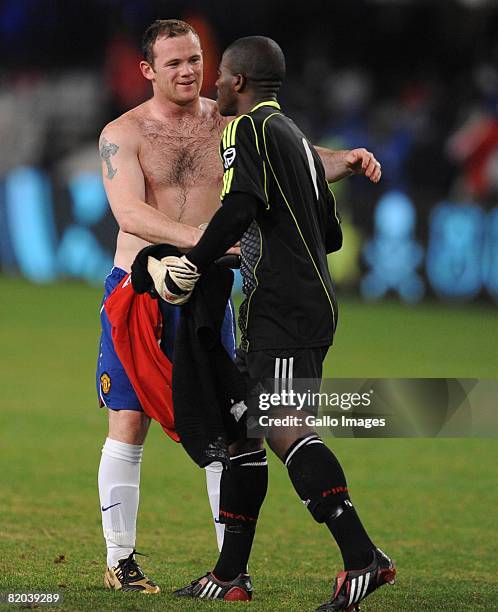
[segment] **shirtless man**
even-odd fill
[[[209,222],[219,207],[223,170],[218,154],[219,141],[228,120],[219,115],[216,102],[200,97],[203,74],[202,52],[198,35],[189,24],[176,20],[157,20],[146,30],[143,40],[144,60],[139,64],[143,76],[152,83],[153,95],[149,100],[119,117],[103,129],[99,144],[105,190],[119,229],[113,268],[105,283],[105,299],[128,273],[138,251],[150,243],[168,243],[189,251],[203,234],[200,227]],[[101,405],[109,408],[109,432],[103,448],[98,478],[104,536],[107,544],[107,567],[104,581],[107,588],[157,594],[160,588],[141,571],[134,556],[139,493],[140,467],[144,443],[150,423],[113,348],[110,326],[104,308],[101,312],[102,333],[97,372],[97,385]],[[353,173],[363,174],[373,182],[380,180],[380,165],[371,153],[363,149],[334,152],[318,148],[329,181],[338,180]],[[216,519],[219,500],[220,466],[211,465],[206,471],[211,508]],[[234,352],[233,314],[228,304],[222,340],[228,352]],[[170,318],[173,335],[178,309],[174,309]],[[222,541],[221,527],[216,523],[219,548]]]

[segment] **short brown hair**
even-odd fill
[[[167,38],[179,36],[187,34],[191,31],[199,40],[199,36],[193,27],[186,22],[175,19],[158,19],[149,26],[144,33],[142,40],[142,50],[144,58],[149,64],[153,65],[154,61],[153,46],[158,37],[163,36]]]

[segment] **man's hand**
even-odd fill
[[[236,243],[238,244],[230,248],[226,251],[226,255],[240,256],[240,243]]]
[[[226,255],[231,255],[240,257],[240,241],[237,242],[237,243],[226,251]],[[210,223],[204,223],[198,226],[203,232],[207,229],[207,228],[209,224]]]
[[[381,166],[372,153],[363,148],[348,150],[333,151],[319,146],[315,146],[316,151],[320,157],[325,169],[325,175],[328,182],[335,182],[354,174],[365,175],[372,183],[378,183],[381,177]]]
[[[381,177],[381,165],[371,152],[363,148],[359,148],[348,151],[344,157],[344,162],[346,166],[352,173],[366,176],[372,183],[378,183]]]
[[[188,260],[186,256],[179,257],[169,256],[159,260],[149,256],[147,267],[149,273],[153,280],[155,289],[161,298],[173,305],[181,305],[188,301],[200,276],[195,265]]]

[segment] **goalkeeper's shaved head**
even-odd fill
[[[238,39],[225,50],[224,56],[229,64],[233,74],[241,74],[257,88],[266,90],[270,93],[276,95],[285,77],[285,58],[281,48],[274,40],[261,36],[249,36]]]
[[[272,100],[276,101],[278,92],[285,76],[285,59],[282,50],[274,40],[261,36],[249,36],[237,40],[228,47],[223,54],[218,73],[218,79],[216,83],[218,94],[217,100],[219,111],[223,116],[229,116],[248,111],[258,102]]]

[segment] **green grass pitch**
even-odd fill
[[[168,593],[211,568],[217,555],[202,471],[154,425],[151,429],[144,453],[137,546],[149,556],[141,558],[142,567],[160,584],[163,593],[153,597],[104,591],[102,582],[105,559],[96,482],[100,451],[106,432],[106,415],[96,407],[94,384],[100,290],[72,283],[38,287],[19,280],[1,278],[0,324],[2,343],[0,433],[0,590],[63,591],[65,600],[60,610],[192,610],[221,608],[250,609],[243,603],[179,602]],[[396,559],[399,575],[396,587],[385,587],[366,600],[361,610],[374,611],[497,609],[496,512],[496,441],[488,439],[438,439],[368,440],[328,439],[329,443],[344,464],[355,505],[376,542]],[[497,377],[497,311],[489,306],[446,307],[435,303],[411,309],[394,303],[371,305],[343,300],[336,344],[327,357],[326,376],[344,377],[430,376]],[[280,463],[271,457],[269,494],[262,511],[250,566],[256,593],[251,611],[310,611],[329,597],[332,578],[340,568],[340,554],[325,529],[315,524],[295,495]]]

